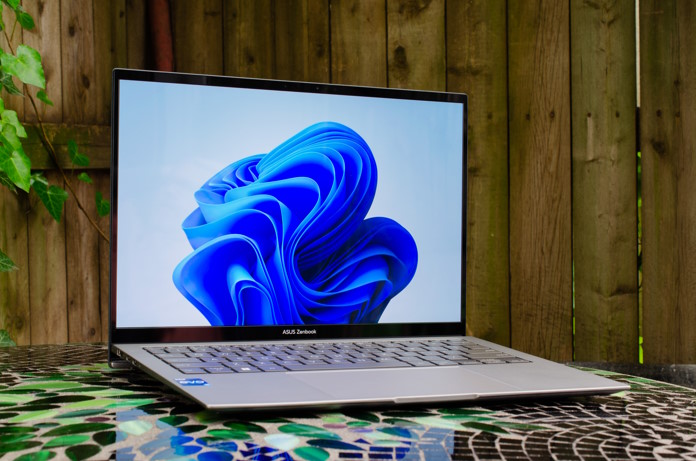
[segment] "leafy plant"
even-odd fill
[[[28,98],[35,113],[41,140],[61,175],[68,192],[59,186],[51,184],[41,172],[32,171],[31,160],[24,151],[23,142],[27,137],[27,133],[16,112],[5,108],[4,100],[0,97],[0,184],[16,194],[24,193],[28,194],[33,190],[50,215],[59,223],[63,212],[64,204],[71,194],[79,208],[102,238],[108,241],[108,237],[103,232],[78,198],[72,184],[73,175],[68,176],[58,161],[56,150],[46,133],[37,102],[46,105],[54,105],[45,92],[46,82],[40,53],[27,45],[21,44],[14,50],[12,44],[12,38],[18,26],[25,30],[32,30],[35,26],[34,20],[23,8],[19,0],[0,0],[3,12],[7,7],[14,12],[15,20],[9,31],[0,14],[0,28],[5,40],[6,49],[0,49],[0,89],[4,88],[8,94]],[[70,140],[68,144],[69,157],[72,164],[72,169],[89,166],[89,157],[80,151],[75,140]],[[95,202],[98,216],[109,215],[110,205],[98,190],[95,194]],[[0,249],[0,272],[6,272],[18,269],[13,261]],[[92,180],[86,172],[82,172],[76,178],[80,181],[91,184]],[[15,78],[21,83],[18,87],[15,83]]]
[[[14,342],[11,338],[8,332],[4,330],[0,330],[0,347],[12,347],[17,345]]]

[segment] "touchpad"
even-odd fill
[[[514,387],[497,380],[474,373],[462,368],[421,368],[366,370],[348,370],[305,372],[297,372],[294,377],[340,400],[382,400],[395,401],[440,400],[476,398],[489,393],[503,393],[515,391]]]

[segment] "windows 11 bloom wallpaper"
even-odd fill
[[[377,323],[391,299],[407,286],[417,270],[418,252],[414,239],[407,229],[388,217],[366,218],[376,193],[378,178],[377,167],[371,149],[360,135],[345,125],[324,121],[305,128],[266,154],[252,155],[234,162],[215,174],[193,194],[198,206],[181,224],[193,251],[174,268],[173,281],[178,289],[204,316],[213,325],[263,325]]]

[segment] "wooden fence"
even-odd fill
[[[470,95],[467,302],[467,324],[469,333],[556,360],[638,361],[641,335],[646,362],[696,362],[696,50],[691,31],[696,28],[696,4],[688,0],[641,0],[638,11],[633,0],[507,0],[286,0],[208,0],[200,1],[170,0],[175,67],[178,71],[466,92]],[[107,340],[107,247],[70,203],[61,224],[54,223],[33,197],[16,197],[3,189],[0,196],[0,247],[17,262],[21,270],[0,275],[0,325],[20,344]],[[24,5],[37,20],[38,33],[24,33],[23,41],[42,52],[49,82],[48,93],[57,104],[44,115],[59,146],[72,134],[93,158],[91,173],[100,190],[108,192],[108,143],[110,69],[114,66],[144,68],[150,63],[145,2],[136,1],[65,0]],[[52,168],[38,145],[31,154],[39,168]],[[26,102],[14,99],[10,104],[33,120]],[[642,179],[638,182],[636,150],[642,150]],[[639,198],[641,202],[642,254],[639,260]],[[640,92],[637,88],[637,61],[640,65]],[[47,176],[58,181],[57,173],[47,170]],[[79,188],[86,197],[93,189]]]

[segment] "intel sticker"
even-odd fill
[[[179,385],[184,386],[206,386],[210,384],[206,381],[202,379],[198,378],[184,378],[180,379],[175,379]]]

